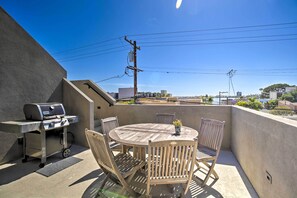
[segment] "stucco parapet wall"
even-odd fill
[[[240,109],[253,114],[267,118],[278,122],[282,122],[282,123],[296,127],[297,127],[297,121],[286,118],[279,116],[274,115],[267,113],[251,109],[239,106],[232,106],[232,108],[236,109]]]
[[[156,113],[175,113],[177,119],[181,119],[183,124],[183,125],[199,130],[202,117],[207,118],[215,119],[223,121],[226,121],[224,132],[224,136],[222,146],[223,149],[230,149],[231,135],[231,127],[232,123],[231,116],[231,106],[225,105],[218,106],[208,105],[169,105],[161,104],[163,105],[155,104],[146,104],[148,105],[134,104],[130,105],[124,104],[115,104],[113,110],[114,108],[114,114],[118,116],[120,125],[132,124],[137,123],[142,123],[155,122],[156,118],[155,117]]]

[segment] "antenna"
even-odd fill
[[[230,96],[230,84],[232,87],[234,96],[235,96],[235,92],[233,84],[232,78],[235,74],[237,70],[235,70],[231,69],[227,74],[229,77],[229,98]]]

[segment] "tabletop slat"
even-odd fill
[[[109,134],[110,138],[119,143],[127,145],[138,146],[148,146],[148,141],[150,140],[154,141],[169,140],[192,140],[198,136],[198,131],[189,127],[182,126],[181,130],[181,134],[177,136],[173,134],[175,134],[175,127],[171,124],[146,123],[145,123],[140,124],[135,124],[118,127],[110,131]]]

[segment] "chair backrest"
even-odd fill
[[[172,123],[175,119],[175,113],[156,113],[156,121],[157,123],[172,124]]]
[[[118,118],[116,117],[109,117],[107,118],[101,119],[101,125],[103,134],[106,134],[109,140],[110,140],[109,135],[108,135],[111,130],[119,126]]]
[[[198,146],[199,146],[208,148],[214,151],[218,154],[219,151],[221,146],[224,133],[224,129],[225,121],[220,121],[212,119],[201,118],[201,123],[199,132],[199,136],[198,141],[199,139]]]
[[[90,130],[86,129],[85,133],[88,143],[93,155],[101,169],[107,174],[112,173],[118,176],[119,172],[115,163],[113,154],[110,149],[107,138],[106,134],[102,134],[95,131]]]
[[[148,185],[155,184],[160,184],[189,183],[192,179],[192,175],[195,162],[195,158],[197,150],[197,139],[193,140],[170,140],[154,142],[149,141],[148,150],[148,157],[147,161],[148,167]]]

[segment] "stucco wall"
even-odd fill
[[[84,133],[85,129],[86,128],[94,130],[94,104],[93,100],[92,100],[73,84],[69,81],[66,79],[64,79],[63,84],[63,102],[65,109],[66,113],[69,115],[75,115],[79,116],[79,123],[74,124],[69,127],[68,131],[70,131],[74,134],[75,138],[75,144],[78,144],[83,146],[88,147],[88,144]]]
[[[113,116],[115,115],[113,106],[110,106],[108,102],[107,102],[101,97],[93,90],[87,87],[89,86],[84,83],[93,83],[92,81],[84,80],[81,80],[77,81],[70,81],[77,87],[85,94],[94,101],[94,108],[93,110],[95,119],[100,119],[108,117]],[[96,86],[98,85],[93,84]]]
[[[0,7],[0,96],[0,122],[11,120],[24,119],[23,107],[25,103],[40,102],[48,102],[52,101],[62,102],[62,81],[63,77],[66,77],[66,71],[20,26]],[[0,163],[2,163],[21,156],[21,145],[16,143],[16,135],[0,132]]]
[[[219,106],[185,105],[114,105],[114,114],[118,116],[120,125],[124,125],[129,124],[147,122],[155,122],[155,114],[159,112],[175,113],[177,118],[182,120],[183,124],[193,128],[199,130],[201,117],[211,118],[223,121],[226,121],[226,124],[224,132],[224,136],[222,146],[223,149],[230,149],[231,133],[231,106]]]
[[[232,131],[231,144],[232,150],[247,176],[260,197],[296,197],[297,193],[297,182],[296,178],[297,168],[297,146],[296,142],[297,138],[297,121],[290,120],[265,113],[236,106],[232,107]],[[266,170],[272,177],[272,183],[269,182],[266,177]]]

